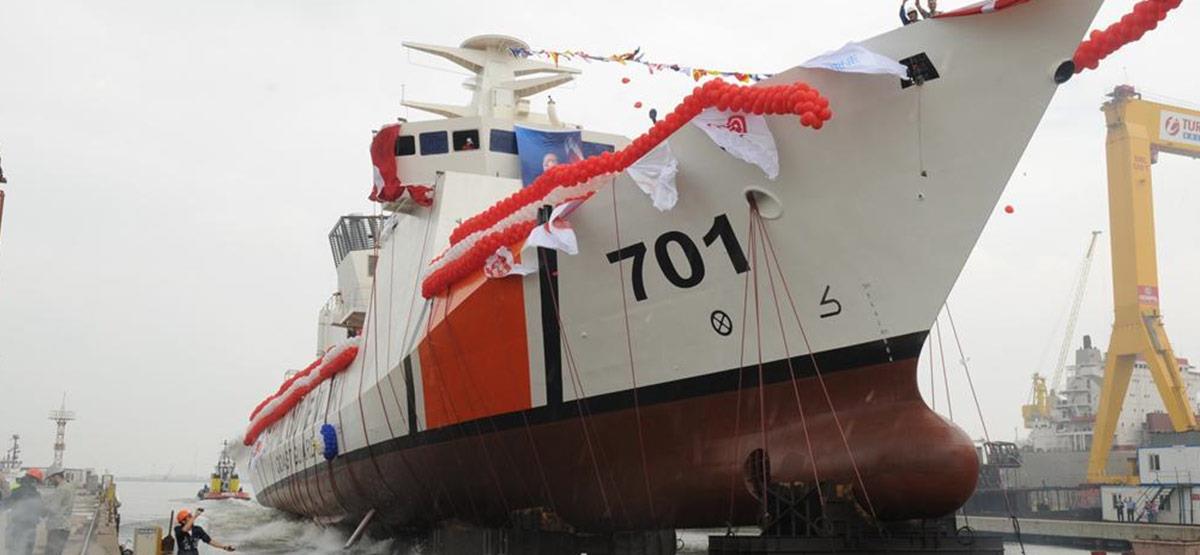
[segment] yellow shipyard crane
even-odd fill
[[[1114,435],[1135,363],[1140,358],[1147,364],[1175,431],[1196,430],[1197,423],[1176,358],[1164,328],[1160,310],[1151,175],[1151,167],[1161,152],[1200,158],[1200,111],[1144,100],[1131,85],[1117,86],[1102,108],[1107,120],[1107,161],[1113,281],[1114,323],[1106,359],[1103,383],[1093,431],[1093,441],[1088,464],[1088,481],[1094,483],[1136,483],[1137,476],[1108,474],[1106,466]]]

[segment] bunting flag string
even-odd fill
[[[640,48],[628,52],[609,55],[595,55],[579,50],[565,50],[561,51],[515,47],[509,49],[513,56],[521,58],[538,57],[549,59],[557,66],[562,59],[568,61],[579,59],[589,62],[616,63],[622,65],[636,64],[646,67],[649,73],[670,71],[687,75],[695,81],[710,77],[722,77],[735,80],[742,83],[754,83],[774,76],[769,73],[726,71],[710,69],[673,63],[663,63],[646,60]]]

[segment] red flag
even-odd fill
[[[404,193],[404,188],[398,176],[395,152],[395,144],[400,131],[400,124],[386,124],[376,133],[371,142],[370,151],[374,172],[374,180],[370,200],[378,202],[390,202],[399,198]]]
[[[408,185],[407,189],[410,196],[415,203],[421,206],[426,207],[432,206],[433,202],[433,191],[432,187],[420,185]]]

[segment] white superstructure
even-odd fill
[[[1091,446],[1093,427],[1103,381],[1104,353],[1092,344],[1090,336],[1083,336],[1083,346],[1076,351],[1075,364],[1067,367],[1065,386],[1061,391],[1052,392],[1052,414],[1050,420],[1038,420],[1027,440],[1028,447],[1036,451],[1088,451]],[[1141,445],[1147,430],[1147,415],[1154,413],[1165,413],[1165,408],[1147,365],[1139,360],[1135,365],[1116,430],[1114,446],[1129,448]],[[1180,367],[1194,410],[1200,407],[1196,397],[1200,390],[1200,371],[1186,359],[1179,359]]]

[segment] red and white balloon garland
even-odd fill
[[[356,339],[347,341],[332,348],[325,355],[286,381],[277,392],[260,403],[251,415],[251,423],[243,439],[243,444],[247,446],[253,445],[261,434],[289,412],[310,392],[326,380],[347,369],[357,356],[359,349]]]
[[[510,245],[525,238],[536,223],[532,218],[505,224],[515,212],[532,212],[558,189],[575,187],[587,183],[595,177],[622,172],[707,108],[714,107],[718,110],[773,115],[793,114],[799,116],[800,124],[818,130],[832,117],[829,101],[816,90],[805,83],[797,82],[784,85],[748,86],[730,84],[720,80],[712,80],[695,89],[669,114],[623,149],[550,168],[527,187],[463,222],[450,234],[451,250],[466,238],[479,233],[477,239],[467,250],[443,257],[422,283],[422,296],[429,298],[443,292],[452,284],[481,269],[485,261],[501,246]],[[585,196],[591,193],[581,190],[579,196]],[[493,229],[499,224],[504,224],[503,228]]]
[[[1164,21],[1170,11],[1180,6],[1183,0],[1142,0],[1136,4],[1131,12],[1126,14],[1117,22],[1112,24],[1103,30],[1092,30],[1088,39],[1080,44],[1073,57],[1076,74],[1086,69],[1096,69],[1101,61],[1125,45],[1138,40],[1147,32],[1156,28],[1159,22]]]

